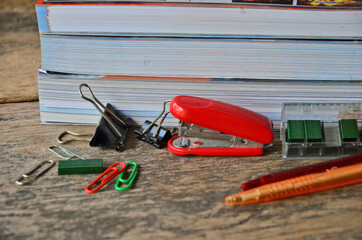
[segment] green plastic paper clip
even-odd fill
[[[138,172],[137,169],[137,163],[133,162],[130,162],[126,163],[126,170],[121,172],[118,179],[116,184],[115,187],[116,190],[121,191],[129,189],[132,185],[135,179]],[[127,168],[131,165],[133,165],[134,166],[130,175],[127,179],[124,179],[122,178],[124,174],[127,170]],[[121,187],[122,183],[128,184],[127,186],[123,187]]]

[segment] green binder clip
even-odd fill
[[[129,189],[132,185],[135,179],[138,172],[137,169],[137,163],[133,162],[130,162],[126,163],[126,170],[120,173],[120,175],[115,186],[115,189],[119,191],[123,191]],[[127,179],[124,179],[122,178],[124,174],[127,170],[127,168],[131,165],[133,165],[134,166],[130,175]],[[127,184],[128,184],[127,186],[123,187],[121,187],[122,183]]]

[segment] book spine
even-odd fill
[[[36,9],[36,11],[38,23],[39,32],[41,33],[44,32],[50,32],[50,29],[47,18],[48,12],[48,10],[46,6],[38,6],[37,4]]]

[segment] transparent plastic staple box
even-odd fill
[[[282,144],[283,159],[334,159],[345,156],[358,154],[362,153],[362,102],[359,103],[284,103],[282,109],[280,133]]]

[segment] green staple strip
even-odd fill
[[[102,173],[103,171],[103,160],[101,159],[82,159],[80,160],[60,160],[58,164],[58,175],[66,175],[81,174],[85,174]]]
[[[321,122],[320,120],[306,120],[304,121],[305,131],[305,138],[307,142],[322,142],[323,140],[323,134]]]
[[[288,142],[304,142],[305,140],[305,128],[304,121],[302,120],[288,120],[287,123],[287,138]]]
[[[341,136],[342,141],[348,142],[357,141],[358,139],[358,128],[357,121],[354,119],[343,119],[339,121],[340,136]]]

